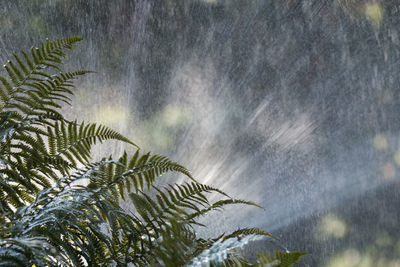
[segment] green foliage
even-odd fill
[[[208,212],[232,204],[258,205],[254,202],[232,198],[221,190],[197,182],[186,168],[164,156],[141,153],[139,149],[130,157],[126,152],[117,160],[110,158],[95,162],[91,162],[91,149],[93,145],[110,139],[118,140],[137,147],[133,142],[119,133],[103,125],[66,120],[59,110],[62,104],[69,104],[74,87],[72,81],[75,77],[91,72],[86,70],[62,72],[61,67],[66,51],[82,38],[70,37],[51,42],[47,41],[38,48],[32,48],[30,53],[21,52],[22,56],[14,55],[15,60],[8,62],[5,66],[8,77],[0,76],[0,150],[0,266],[126,266],[130,263],[136,266],[172,266],[195,265],[206,260],[210,265],[251,266],[235,252],[247,242],[266,238],[277,241],[273,235],[257,228],[241,229],[230,234],[207,240],[197,237],[192,227],[200,225],[197,219]],[[160,188],[154,186],[155,179],[170,171],[182,173],[191,181],[184,184],[175,184]],[[304,254],[278,253],[274,255],[284,267],[297,260]],[[124,210],[120,205],[120,199],[127,201],[127,195],[134,208],[134,212]],[[207,198],[207,194],[217,194],[221,198],[212,204]],[[259,263],[271,262],[272,258],[266,254],[259,256]]]
[[[258,256],[258,265],[256,266],[271,267],[289,267],[300,260],[300,258],[306,254],[305,252],[294,251],[290,252],[283,252],[279,250],[275,250],[274,256],[273,254],[261,253]]]

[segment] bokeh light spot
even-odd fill
[[[383,134],[379,134],[375,136],[373,140],[373,145],[376,150],[386,150],[388,146],[388,143],[386,138]]]
[[[391,163],[386,163],[382,168],[382,174],[384,178],[389,179],[393,179],[395,176],[395,166]]]
[[[380,3],[367,3],[364,8],[364,12],[368,20],[372,22],[372,23],[376,25],[380,25],[383,20],[384,16],[384,11]]]
[[[397,166],[400,167],[400,149],[398,149],[395,154],[394,156],[394,160]]]
[[[316,233],[317,235],[317,239],[323,240],[329,238],[343,238],[347,233],[347,227],[346,223],[335,215],[333,214],[328,214],[322,218],[320,222]]]
[[[393,241],[391,237],[385,232],[381,233],[379,233],[378,237],[377,237],[375,242],[378,246],[383,248],[384,247],[388,247],[393,245]]]
[[[167,106],[166,106],[163,112],[162,116],[164,123],[168,126],[175,126],[185,122],[189,119],[190,115],[190,111],[182,107],[175,105],[169,105]]]
[[[96,113],[97,121],[104,124],[109,125],[121,125],[128,124],[131,120],[131,116],[130,112],[128,108],[124,106],[107,106],[95,111]]]
[[[354,249],[351,248],[336,256],[332,259],[328,265],[328,267],[354,267],[359,266],[360,263],[362,259],[360,254],[358,250]]]

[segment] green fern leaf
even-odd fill
[[[257,255],[257,266],[262,267],[268,267],[272,266],[277,267],[288,267],[292,266],[300,260],[303,256],[307,254],[308,253],[297,251],[287,252],[283,252],[279,250],[275,250],[274,254],[269,254],[264,252]]]

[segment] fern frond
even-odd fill
[[[0,89],[0,95],[3,102],[4,103],[3,108],[7,108],[10,101],[17,95],[25,92],[24,86],[30,86],[30,81],[40,81],[46,78],[50,78],[52,77],[48,74],[40,70],[46,67],[56,68],[56,70],[60,70],[57,64],[62,64],[62,58],[65,58],[64,49],[72,49],[72,46],[83,38],[76,36],[71,36],[73,37],[59,39],[53,42],[47,41],[38,48],[32,48],[29,54],[25,52],[22,52],[23,58],[22,60],[18,55],[14,54],[15,62],[9,61],[4,67],[9,77],[9,79],[0,75],[0,80],[3,85]],[[4,93],[7,93],[7,97],[4,97]]]
[[[16,208],[24,206],[24,202],[23,204],[22,199],[19,195],[19,190],[18,186],[12,185],[9,184],[2,179],[0,181],[0,185],[1,191],[7,195],[7,199],[10,204]]]
[[[76,165],[76,160],[86,165],[91,157],[90,154],[91,147],[98,142],[101,143],[106,140],[118,140],[137,146],[137,145],[119,133],[103,125],[98,125],[94,123],[90,123],[86,125],[82,122],[79,126],[76,122],[70,122],[60,121],[60,123],[56,122],[53,129],[52,127],[47,127],[48,144],[50,153],[50,155],[59,156],[63,156],[68,160],[71,165]]]
[[[53,266],[57,263],[46,257],[47,255],[44,250],[52,247],[45,238],[39,237],[19,237],[15,238],[10,238],[0,239],[0,266],[8,267],[9,266],[19,266],[24,267],[28,264],[32,265],[35,264],[39,266],[44,266],[48,265]]]
[[[129,262],[137,262],[136,256],[150,253],[146,249],[151,241],[142,240],[142,236],[149,233],[141,230],[143,227],[140,221],[122,210],[114,198],[109,195],[107,190],[89,189],[82,186],[74,186],[73,184],[83,177],[87,177],[93,174],[97,174],[96,169],[106,162],[100,162],[81,170],[79,174],[73,177],[68,176],[59,180],[55,186],[41,191],[33,203],[18,210],[18,225],[23,225],[22,235],[38,234],[51,240],[51,244],[62,249],[55,251],[60,255],[70,260],[72,266],[81,266],[83,258],[88,263],[96,265],[100,263],[108,265],[114,262],[125,265]],[[104,234],[101,226],[108,223],[111,235]],[[102,253],[103,258],[98,261],[94,261],[100,251],[114,251],[114,253]],[[121,255],[116,251],[121,250],[127,251],[127,255]],[[129,255],[132,250],[136,251],[134,255]]]
[[[250,266],[233,251],[252,241],[264,238],[274,238],[271,234],[256,228],[240,229],[228,235],[222,235],[215,239],[205,240],[196,237],[193,227],[200,224],[195,220],[210,211],[222,209],[225,205],[242,204],[261,207],[253,202],[232,198],[219,189],[198,183],[186,168],[165,156],[136,152],[130,158],[126,152],[117,160],[110,158],[91,163],[91,149],[95,144],[110,140],[116,140],[138,146],[121,134],[111,128],[93,123],[84,124],[66,120],[60,110],[62,104],[69,104],[74,91],[73,79],[92,71],[80,70],[62,73],[61,67],[66,56],[65,50],[71,49],[82,38],[74,36],[57,40],[53,42],[47,41],[27,52],[22,52],[4,66],[7,77],[0,76],[0,266],[127,266],[131,264],[135,266],[180,266],[207,261],[213,266],[220,264],[224,266]],[[189,183],[169,185],[161,189],[154,186],[155,180],[166,172],[178,172],[193,180]],[[287,264],[298,259],[299,254],[292,257],[284,253],[276,252],[274,257],[282,264]],[[134,212],[128,212],[121,207],[120,198],[125,199],[126,194],[134,206]],[[224,198],[211,204],[206,196],[212,193]],[[260,264],[269,255],[259,256]]]
[[[169,186],[163,190],[153,187],[158,193],[154,198],[151,198],[146,194],[142,192],[140,194],[130,193],[129,196],[144,225],[149,229],[155,233],[156,237],[160,236],[159,232],[165,225],[167,221],[178,217],[189,226],[198,224],[194,219],[198,216],[193,216],[193,214],[203,214],[212,209],[213,205],[209,203],[203,193],[221,192],[219,190],[209,186],[192,182],[189,184]],[[272,237],[272,235],[266,232],[256,228],[239,230],[227,236],[222,236],[223,240],[239,236],[254,235],[254,234]],[[233,204],[249,204],[248,202],[231,200],[233,201],[224,201],[224,203]],[[218,206],[222,207],[223,204],[219,203]],[[205,209],[200,209],[200,207],[205,207]],[[195,212],[191,214],[190,212]]]
[[[151,266],[185,266],[190,260],[199,244],[196,242],[195,235],[194,231],[178,220],[170,219],[166,227],[162,228],[158,243],[154,248],[153,257],[150,263]]]
[[[126,153],[119,159],[119,166],[114,170],[110,169],[114,167],[109,167],[108,172],[104,167],[104,173],[103,177],[95,182],[100,186],[105,185],[112,190],[118,191],[120,197],[124,198],[125,191],[124,188],[129,192],[134,189],[136,193],[142,190],[147,186],[148,191],[155,181],[155,179],[165,173],[172,171],[181,173],[185,175],[195,182],[197,182],[186,168],[164,156],[156,155],[151,156],[149,152],[140,156],[139,150],[137,150],[128,162]]]
[[[258,241],[266,239],[264,235],[260,235],[250,234],[252,235],[247,235],[242,238],[238,239],[238,238],[221,239],[217,241],[210,247],[204,250],[198,255],[192,259],[188,265],[192,267],[196,266],[200,266],[204,262],[210,263],[212,265],[217,266],[221,263],[225,262],[226,260],[230,258],[230,255],[235,254],[235,250],[240,250],[246,245],[250,242]]]
[[[275,250],[274,254],[264,252],[257,255],[257,266],[262,267],[268,267],[272,266],[277,267],[288,267],[292,266],[300,260],[303,256],[307,254],[308,253],[297,251],[288,252],[283,252],[279,250]]]
[[[237,204],[241,204],[253,206],[263,209],[265,209],[263,207],[254,202],[250,201],[243,200],[239,199],[234,199],[230,198],[230,199],[219,200],[208,207],[199,211],[193,213],[189,215],[189,219],[193,219],[201,216],[207,213],[212,210],[219,210],[225,206],[228,205]]]
[[[252,235],[262,235],[270,237],[275,239],[279,239],[272,234],[258,228],[242,228],[244,229],[239,229],[228,235],[225,235],[222,237],[224,241],[225,240],[231,238],[236,238],[234,237],[240,238],[241,236]]]

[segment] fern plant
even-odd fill
[[[92,72],[87,70],[63,72],[61,67],[66,54],[81,38],[75,36],[50,42],[46,41],[38,48],[33,48],[28,52],[22,52],[4,66],[9,77],[0,77],[0,266],[126,266],[130,264],[134,266],[205,266],[270,266],[265,263],[271,261],[270,256],[262,255],[257,263],[251,265],[236,253],[245,242],[262,238],[277,240],[271,234],[256,228],[242,229],[214,239],[203,239],[196,236],[193,226],[200,225],[197,219],[210,211],[232,204],[258,205],[254,202],[234,199],[217,188],[198,183],[186,168],[164,156],[141,153],[136,144],[112,129],[102,125],[67,120],[60,111],[61,105],[70,103],[74,88],[73,81],[76,77]],[[111,139],[120,141],[136,147],[136,152],[130,157],[126,152],[118,159],[109,158],[94,162],[90,159],[92,145]],[[188,177],[188,182],[159,188],[154,185],[155,180],[163,174],[170,171],[182,173]],[[276,254],[276,259],[289,266],[300,258],[301,253]],[[134,211],[121,209],[120,198],[133,203]],[[207,197],[208,194],[219,194],[221,199],[211,204]]]

